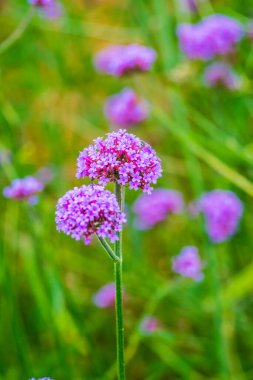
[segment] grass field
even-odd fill
[[[96,138],[110,132],[111,128],[103,113],[104,102],[108,96],[130,87],[150,103],[150,116],[144,123],[128,130],[151,144],[162,161],[163,173],[156,186],[180,191],[185,201],[185,211],[171,216],[148,231],[136,230],[132,205],[142,192],[126,189],[126,206],[128,221],[124,231],[123,246],[124,263],[123,267],[126,365],[127,380],[253,380],[253,332],[253,220],[253,99],[252,95],[253,41],[243,37],[229,61],[240,78],[240,87],[234,90],[207,87],[202,79],[207,62],[189,60],[180,50],[176,33],[179,22],[195,22],[212,13],[223,13],[240,21],[245,27],[253,15],[253,1],[220,0],[214,1],[200,0],[197,14],[185,11],[178,0],[75,0],[62,2],[64,14],[56,20],[44,18],[24,0],[2,0],[0,10],[0,184],[1,192],[14,179],[37,174],[41,168],[48,169],[52,177],[40,194],[37,204],[0,197],[1,216],[0,223],[0,380],[27,380],[32,377],[50,376],[55,380],[116,380],[115,316],[113,308],[97,308],[91,298],[100,288],[113,280],[113,265],[94,238],[89,247],[55,231],[55,204],[66,191],[89,181],[75,178],[77,156]],[[202,217],[191,217],[186,206],[205,192],[215,189],[232,190],[244,203],[244,212],[237,233],[223,243],[215,244],[208,238]],[[111,44],[126,44],[135,42],[149,46],[157,51],[158,57],[151,72],[118,78],[96,72],[93,65],[94,54]],[[172,258],[188,245],[197,246],[204,265],[204,279],[200,283],[172,272]],[[148,334],[140,328],[143,318],[150,315],[159,320],[160,328]],[[16,28],[18,32],[9,47],[3,45]]]

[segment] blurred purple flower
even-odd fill
[[[138,98],[138,96],[130,88],[126,88],[118,94],[111,96],[107,101],[105,105],[105,114],[108,120],[114,125],[119,127],[128,128],[140,123],[144,121],[148,116],[148,105],[146,101]]]
[[[111,242],[113,242],[118,239],[117,232],[122,231],[122,225],[126,220],[125,214],[121,212],[115,195],[102,187],[97,185],[84,185],[79,188],[75,187],[74,189],[67,192],[63,197],[59,199],[56,208],[56,222],[58,231],[62,231],[66,234],[77,240],[84,238],[85,244],[89,244],[93,235],[96,233],[100,238],[109,238]]]
[[[49,19],[55,19],[60,18],[63,14],[63,8],[61,4],[61,3],[55,1],[51,4],[45,7],[44,10],[44,16]]]
[[[144,72],[150,70],[153,64],[157,57],[156,52],[152,48],[144,46],[137,44],[132,44],[128,45],[112,45],[106,48],[100,52],[95,56],[94,63],[97,70],[114,76],[121,76],[138,71]]]
[[[54,2],[54,0],[28,0],[29,3],[35,6],[42,7],[42,8],[47,6]]]
[[[231,90],[239,88],[240,82],[239,78],[229,65],[226,64],[221,62],[215,62],[207,67],[204,73],[204,78],[206,85],[212,87],[216,87],[221,86]]]
[[[189,277],[195,280],[196,281],[201,281],[203,278],[202,268],[203,266],[202,264],[199,256],[197,247],[193,246],[186,246],[181,250],[180,254],[176,256],[173,258],[172,267],[173,271],[185,277]]]
[[[230,191],[220,190],[214,190],[203,195],[199,201],[200,208],[204,215],[205,216],[205,220],[207,232],[211,240],[215,243],[219,243],[224,241],[234,235],[238,227],[243,211],[243,205],[239,198],[238,198],[236,194]]]
[[[151,333],[156,331],[160,329],[161,326],[159,320],[152,316],[146,316],[141,323],[140,327],[141,331],[145,332],[146,333]]]
[[[116,294],[115,288],[115,284],[113,283],[108,283],[102,287],[94,294],[93,299],[93,303],[98,307],[102,308],[106,308],[112,306],[114,306]]]
[[[17,199],[21,199],[32,200],[35,195],[36,194],[42,191],[44,187],[44,184],[36,178],[31,176],[28,176],[22,179],[15,179],[10,185],[5,188],[4,187],[3,193],[4,197],[8,198]]]
[[[158,223],[164,220],[171,214],[177,214],[183,211],[184,203],[181,193],[177,191],[165,189],[155,189],[151,195],[144,194],[139,197],[134,204],[133,209],[137,217],[136,224],[137,229],[149,229]]]
[[[181,49],[190,59],[209,60],[218,55],[225,55],[232,52],[237,44],[241,39],[244,33],[242,24],[234,18],[220,14],[215,14],[205,17],[199,24],[191,24],[183,23],[178,26],[177,32]]]
[[[39,8],[43,13],[41,14],[45,15],[43,16],[49,19],[56,19],[62,16],[63,12],[63,9],[62,4],[55,0],[28,0],[30,4],[31,4]]]
[[[95,139],[93,144],[83,150],[80,154],[78,159],[77,178],[83,178],[87,176],[92,180],[98,180],[99,184],[103,186],[110,182],[117,182],[123,185],[129,185],[129,188],[136,190],[141,189],[145,192],[149,192],[153,189],[150,185],[155,183],[162,173],[161,162],[156,153],[148,144],[132,134],[127,133],[124,129],[116,132],[109,133],[105,139],[99,138]]]

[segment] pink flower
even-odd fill
[[[239,87],[240,82],[239,78],[235,73],[230,66],[224,63],[220,62],[215,62],[207,67],[204,74],[204,78],[206,85],[212,87],[216,87],[220,86],[233,90]]]
[[[124,129],[116,132],[109,133],[105,139],[99,138],[93,141],[95,143],[82,151],[79,156],[77,166],[77,178],[83,178],[86,176],[93,180],[98,180],[99,184],[104,186],[110,182],[117,182],[122,185],[129,185],[129,188],[136,190],[141,189],[145,192],[150,192],[152,189],[151,184],[155,184],[157,180],[161,175],[162,171],[161,166],[161,162],[154,150],[148,144],[132,134],[127,133]]]
[[[152,48],[144,46],[137,44],[131,44],[129,45],[112,45],[98,53],[95,57],[94,63],[97,70],[114,76],[123,76],[123,75],[138,71],[144,72],[150,70],[157,56],[156,52]]]
[[[236,233],[243,211],[243,205],[237,195],[231,191],[221,190],[215,190],[205,194],[200,198],[199,202],[199,206],[205,217],[206,229],[208,234],[210,238],[213,242],[218,243],[225,241]]]
[[[107,101],[105,105],[105,114],[109,121],[114,125],[119,127],[128,128],[140,123],[144,121],[148,116],[148,107],[147,102],[143,100],[138,98],[136,94],[129,88],[125,88],[123,91],[116,95],[111,96]]]
[[[183,23],[178,26],[177,32],[181,49],[190,59],[209,60],[218,55],[225,55],[234,51],[235,46],[241,39],[244,33],[242,24],[234,18],[220,14],[214,14],[204,18],[204,19],[197,24],[193,24]]]
[[[89,244],[93,235],[96,233],[100,238],[109,238],[111,242],[113,242],[118,239],[117,232],[122,231],[122,224],[126,222],[125,214],[121,212],[115,195],[102,187],[97,185],[83,186],[79,188],[75,187],[74,189],[67,192],[63,197],[59,199],[56,208],[56,222],[58,231],[62,231],[66,234],[77,240],[84,238],[85,244]]]
[[[38,7],[43,7],[41,8],[48,6],[54,2],[54,0],[28,0],[29,3]]]
[[[22,179],[16,179],[8,186],[3,190],[3,195],[7,198],[17,199],[19,200],[24,199],[29,200],[33,200],[34,196],[38,193],[42,191],[44,187],[44,184],[36,178],[31,176],[28,176]]]
[[[102,308],[106,308],[112,306],[114,306],[115,302],[116,293],[115,288],[115,284],[113,283],[108,283],[99,289],[97,293],[94,294],[93,299],[93,303],[98,307]]]
[[[173,271],[185,277],[189,277],[195,280],[196,281],[200,281],[203,279],[203,275],[201,271],[202,269],[202,264],[200,258],[198,254],[198,250],[196,247],[192,246],[187,246],[182,249],[182,250],[179,255],[173,258],[172,267]]]
[[[51,19],[55,19],[60,17],[61,15],[62,17],[63,9],[63,8],[61,4],[55,0],[28,0],[30,4],[31,4],[39,8],[43,13],[42,13],[46,18]]]
[[[137,228],[142,229],[149,229],[158,223],[166,219],[169,215],[174,213],[177,214],[183,211],[184,203],[182,196],[179,192],[173,190],[163,189],[155,189],[150,195],[144,194],[139,197],[132,208],[137,216],[136,224]]]

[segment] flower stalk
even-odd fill
[[[118,232],[119,239],[115,243],[115,254],[120,260],[114,263],[115,282],[116,290],[116,300],[115,304],[116,310],[116,325],[117,347],[117,357],[118,379],[121,380],[126,380],[125,371],[124,343],[124,335],[123,312],[123,308],[122,275],[122,232]],[[123,213],[124,201],[124,187],[116,182],[115,185],[115,194],[121,210]]]
[[[97,237],[102,246],[109,256],[114,262],[115,263],[119,262],[120,260],[121,259],[117,256],[116,256],[114,252],[110,246],[105,239],[102,238],[97,235]]]

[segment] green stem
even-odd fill
[[[34,11],[32,6],[31,9],[24,18],[18,26],[4,41],[0,43],[0,54],[4,53],[7,49],[11,47],[22,35],[26,29],[30,22],[32,18]]]
[[[116,292],[116,303],[115,301],[116,309],[116,323],[117,345],[117,356],[118,378],[120,380],[126,380],[125,371],[124,344],[124,336],[123,313],[123,307],[122,284],[122,234],[120,231],[118,234],[119,239],[115,243],[115,253],[120,260],[114,263],[115,278]],[[123,208],[124,200],[123,191],[124,191],[122,186],[116,182],[115,187],[115,191],[117,199],[122,212]]]
[[[118,256],[117,257],[108,243],[107,243],[105,239],[102,238],[97,235],[98,239],[102,246],[109,256],[115,263],[120,261],[118,260],[120,260]]]

